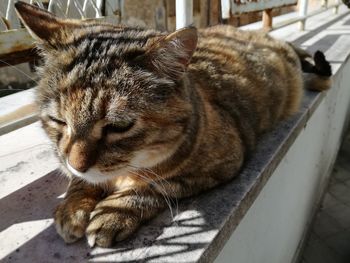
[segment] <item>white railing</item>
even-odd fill
[[[103,16],[103,15],[115,13],[122,6],[123,0],[22,0],[25,2],[39,6],[39,7],[47,9],[52,12],[61,17],[78,18],[84,19],[85,18],[99,18]],[[16,29],[20,28],[20,24],[14,9],[15,0],[1,0],[0,3],[0,30],[5,30]]]
[[[307,18],[311,17],[327,10],[333,7],[334,14],[337,14],[340,3],[341,4],[340,0],[334,0],[333,4],[329,5],[327,0],[322,0],[321,8],[310,13],[308,9],[309,4],[309,0],[238,0],[221,0],[221,17],[224,22],[229,19],[231,15],[238,15],[251,12],[263,11],[263,28],[267,30],[277,29],[295,23],[300,23],[300,30],[304,30]],[[191,24],[193,20],[192,16],[193,16],[191,9],[193,5],[193,0],[176,0],[176,21],[177,29]],[[298,4],[298,12],[299,16],[281,23],[273,25],[272,9],[289,5],[295,5]]]
[[[191,0],[176,0],[176,27],[177,29],[185,27],[192,24],[193,22],[193,1]]]
[[[18,0],[0,0],[0,67],[17,64],[25,62],[32,61],[36,56],[35,52],[33,51],[34,41],[25,29],[21,28],[21,24],[17,16],[14,8],[14,4]],[[118,23],[120,22],[120,15],[122,11],[124,0],[22,0],[22,1],[39,6],[40,7],[46,9],[60,17],[69,18],[85,19],[88,18],[99,18],[108,16],[104,19],[108,20],[108,18],[113,19],[113,22]]]
[[[309,0],[222,0],[222,10],[226,10],[229,8],[226,6],[230,5],[231,9],[231,14],[236,15],[257,11],[263,11],[262,25],[265,30],[272,30],[287,26],[291,24],[298,23],[300,24],[299,29],[304,31],[305,27],[306,20],[311,17],[327,10],[333,8],[335,15],[338,11],[338,8],[341,3],[340,0],[332,0],[333,3],[329,5],[328,0],[324,0],[320,1],[322,6],[317,10],[309,11]],[[273,24],[273,20],[272,9],[289,5],[294,5],[298,3],[298,16],[291,19],[289,19],[278,24]],[[222,19],[227,19],[227,10],[226,14],[222,14]]]
[[[334,13],[337,13],[340,0],[328,0],[333,2],[329,5],[327,0],[323,0],[321,9],[311,12],[308,11],[308,0],[298,0],[299,11],[294,13],[295,16],[278,24],[272,22],[272,16],[271,8],[278,7],[287,3],[292,3],[297,0],[216,0],[216,8],[221,2],[221,12],[215,12],[214,1],[210,1],[210,5],[207,5],[208,9],[204,9],[204,15],[208,16],[207,22],[202,24],[202,26],[207,26],[221,20],[226,23],[230,16],[238,12],[253,11],[251,4],[260,10],[268,6],[269,10],[264,10],[263,25],[267,30],[275,29],[295,23],[300,23],[300,29],[304,29],[306,21],[309,17],[324,11],[330,8],[334,8]],[[38,58],[38,54],[35,52],[33,39],[24,28],[20,28],[20,24],[14,9],[14,4],[17,0],[0,0],[0,67],[4,67],[21,63],[32,61]],[[112,23],[125,23],[124,17],[131,3],[126,0],[24,0],[28,3],[31,3],[47,9],[61,17],[80,18],[96,18],[102,17]],[[164,6],[174,4],[176,19],[176,28],[180,28],[191,25],[193,21],[198,22],[198,13],[194,13],[194,4],[198,4],[191,0],[172,0],[163,2]],[[211,10],[215,16],[214,22],[211,22]],[[174,16],[173,11],[163,15],[169,17],[171,12]],[[25,113],[29,116],[33,112]],[[267,6],[262,4],[270,2]],[[16,125],[18,120],[13,120]],[[245,6],[238,9],[237,6],[244,6]],[[1,120],[0,122],[0,131],[1,129]],[[147,8],[155,8],[155,6]]]
[[[218,16],[221,16],[221,20],[225,22],[229,19],[231,15],[238,15],[255,11],[263,11],[263,27],[268,30],[279,28],[294,23],[300,23],[300,30],[304,30],[306,21],[309,17],[324,11],[330,8],[334,8],[334,12],[336,13],[340,4],[340,0],[329,0],[333,3],[328,6],[328,0],[322,0],[322,5],[320,9],[312,12],[308,12],[308,6],[309,0],[221,0],[221,10]],[[125,0],[23,0],[29,3],[45,8],[61,17],[78,18],[84,19],[87,18],[99,18],[103,16],[113,17],[113,23],[128,22],[127,20],[122,21],[122,17],[125,12],[125,5],[130,4]],[[13,32],[13,29],[19,29],[21,26],[14,9],[14,3],[18,0],[0,0],[0,57],[3,61],[4,56],[12,55],[13,48],[11,42],[15,43],[16,51],[18,53],[18,46],[24,47],[28,50],[34,46],[27,41],[31,38],[23,31]],[[199,21],[195,17],[193,10],[194,4],[194,0],[171,0],[163,2],[163,6],[169,6],[176,1],[175,9],[176,17],[176,28],[181,28],[190,25],[195,21]],[[272,9],[283,6],[296,4],[298,2],[299,15],[278,24],[273,24]],[[201,14],[201,16],[208,16],[210,9]],[[167,15],[165,11],[160,16],[167,20]],[[212,5],[213,1],[208,1],[208,6]],[[12,31],[10,34],[4,34],[8,31]],[[160,10],[153,10],[155,14]],[[200,26],[210,25],[208,23]],[[147,2],[148,6],[152,1]]]

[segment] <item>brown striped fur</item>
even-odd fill
[[[66,242],[73,242],[86,235],[90,246],[98,245],[106,247],[126,238],[136,230],[142,222],[153,217],[166,207],[169,200],[191,196],[229,180],[238,174],[247,155],[252,152],[261,134],[298,111],[303,92],[303,77],[301,63],[321,76],[319,65],[328,65],[324,57],[305,65],[306,56],[290,44],[272,38],[261,32],[246,32],[227,26],[218,26],[197,31],[193,28],[186,28],[170,34],[144,29],[116,26],[95,22],[86,22],[60,19],[41,9],[20,2],[15,5],[23,22],[37,40],[45,58],[45,63],[40,70],[41,79],[37,91],[37,102],[40,108],[42,124],[47,133],[56,146],[56,153],[62,164],[62,168],[71,179],[65,199],[55,212],[56,229]],[[323,83],[327,81],[329,76],[320,77],[313,74],[314,78]]]

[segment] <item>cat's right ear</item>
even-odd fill
[[[151,45],[146,53],[145,59],[149,66],[156,72],[162,76],[166,76],[170,77],[174,79],[179,79],[186,70],[189,64],[193,54],[196,48],[198,39],[197,30],[195,27],[189,27],[180,29],[156,41]]]
[[[70,26],[64,20],[57,17],[53,14],[45,10],[29,4],[20,1],[15,4],[15,9],[21,21],[24,25],[30,34],[34,39],[40,43],[46,43],[53,44],[60,41],[62,37],[62,33]]]

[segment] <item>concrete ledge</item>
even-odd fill
[[[310,222],[319,204],[327,184],[341,141],[344,128],[348,126],[349,117],[350,93],[348,86],[350,79],[348,75],[350,71],[350,62],[348,58],[344,67],[340,69],[334,79],[333,87],[320,102],[294,141],[273,172],[257,197],[230,237],[217,259],[217,262],[230,262],[230,256],[235,255],[235,262],[251,263],[270,262],[299,262],[299,253],[303,246],[303,240],[307,233]]]
[[[334,80],[335,86],[327,93],[306,92],[301,110],[291,119],[281,124],[262,138],[253,157],[248,161],[241,175],[231,182],[199,196],[181,201],[178,208],[174,207],[175,215],[172,219],[168,210],[142,227],[133,238],[118,244],[114,249],[88,248],[84,240],[67,246],[56,233],[52,224],[52,211],[63,193],[66,184],[65,179],[54,171],[58,164],[53,155],[48,141],[41,131],[38,122],[4,135],[0,137],[0,208],[0,240],[5,240],[0,247],[0,259],[9,262],[48,262],[212,262],[226,245],[222,253],[229,253],[229,259],[222,254],[218,257],[218,262],[235,262],[250,263],[259,261],[243,261],[248,258],[234,250],[248,244],[250,249],[254,246],[254,234],[249,229],[248,219],[260,214],[256,208],[262,201],[258,201],[272,191],[271,182],[277,178],[283,178],[283,172],[294,170],[292,165],[283,170],[280,166],[289,161],[284,159],[293,153],[303,157],[304,143],[320,134],[329,141],[324,142],[325,146],[315,149],[328,151],[323,157],[326,164],[322,166],[325,175],[339,144],[349,105],[350,95],[347,91],[346,82],[349,78],[349,65],[350,40],[343,37],[341,42],[332,41],[350,33],[350,13],[342,9],[340,15],[324,18],[322,31],[315,30],[302,34],[302,44],[310,50],[319,49],[326,51],[328,55],[336,59]],[[294,236],[294,247],[289,247],[288,257],[283,257],[284,261],[278,261],[278,257],[271,257],[269,261],[259,262],[290,262],[302,237],[304,229]],[[268,254],[277,251],[263,250],[250,250],[254,260],[263,253]],[[286,28],[281,35],[287,39],[293,38],[291,27],[288,37]],[[302,137],[308,127],[312,127],[315,132]],[[262,248],[264,233],[259,232],[258,240]],[[326,114],[327,120],[318,127],[319,119]],[[289,221],[283,221],[279,229],[288,228]],[[301,169],[309,169],[308,163],[300,164]],[[262,224],[255,223],[256,229],[264,229]],[[229,245],[232,239],[235,245],[232,249]],[[322,140],[318,139],[314,141],[322,145]],[[323,34],[321,38],[312,32]],[[250,239],[241,233],[250,234]],[[314,151],[305,151],[306,155]],[[289,189],[286,184],[283,189]]]

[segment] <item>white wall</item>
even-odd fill
[[[340,71],[334,79],[333,87],[318,107],[265,186],[220,253],[215,262],[220,263],[224,262],[237,263],[284,263],[293,262],[296,258],[298,247],[306,232],[309,223],[325,187],[337,152],[339,148],[343,130],[346,125],[350,99],[350,60]]]

